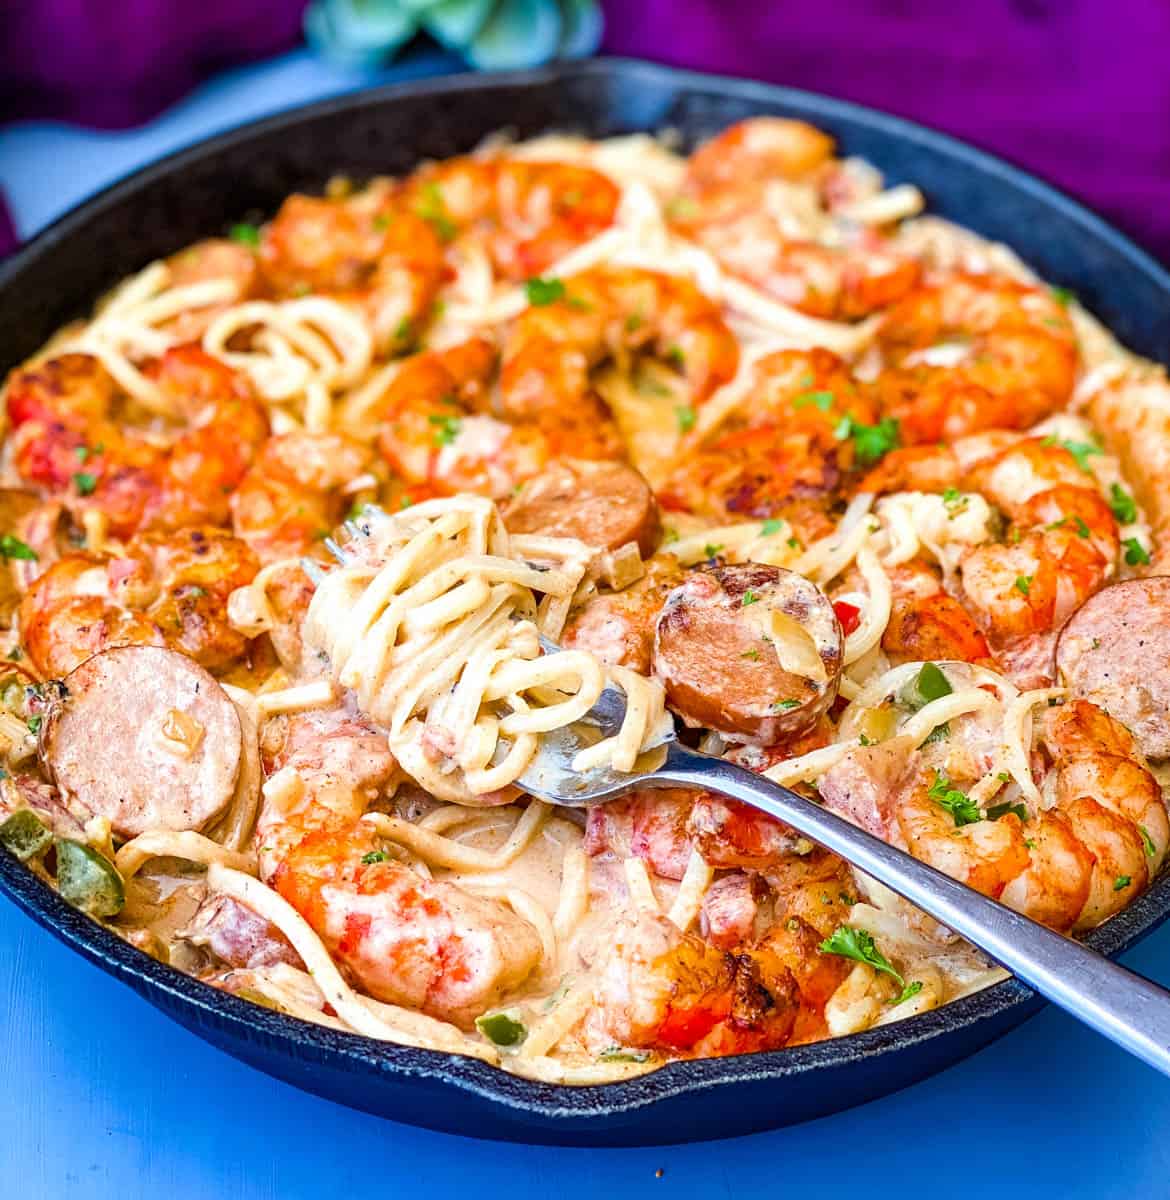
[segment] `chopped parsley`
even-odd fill
[[[924,740],[924,744],[933,744],[949,739],[951,732],[949,723],[944,722],[933,729]]]
[[[1092,473],[1087,461],[1089,456],[1103,454],[1101,448],[1091,443],[1061,439],[1053,436],[1043,438],[1042,444],[1046,446],[1062,446],[1074,459],[1079,469],[1086,474]]]
[[[237,223],[230,228],[229,235],[232,240],[242,245],[252,248],[258,247],[260,243],[260,230],[255,224],[247,223]]]
[[[21,539],[10,533],[4,533],[0,538],[0,556],[6,561],[14,559],[33,561],[38,559],[37,553]]]
[[[1084,520],[1079,516],[1074,516],[1075,530],[1077,536],[1083,539],[1088,539],[1090,536],[1090,529]]]
[[[862,929],[842,925],[837,928],[831,936],[820,944],[819,948],[822,953],[833,954],[867,964],[876,971],[887,975],[894,980],[902,991],[892,1003],[897,1005],[921,991],[922,985],[918,980],[907,984],[903,976],[878,949],[871,934]]]
[[[787,711],[800,706],[800,701],[793,699],[784,699],[773,703],[772,708],[777,711]]]
[[[80,472],[73,475],[72,478],[79,494],[83,496],[87,496],[93,493],[97,485],[97,477],[91,473]]]
[[[704,548],[704,556],[708,559],[713,559],[725,548],[720,544],[707,544]]]
[[[685,369],[685,355],[681,347],[676,344],[669,347],[665,356],[666,361],[679,370]]]
[[[375,850],[364,855],[360,861],[365,865],[371,865],[389,860],[389,856],[384,850]]]
[[[834,429],[834,436],[839,440],[852,439],[857,462],[863,466],[871,465],[901,444],[898,421],[893,418],[884,418],[874,425],[869,425],[856,421],[852,416],[844,416]]]
[[[951,815],[957,827],[977,822],[983,819],[978,806],[965,792],[951,786],[950,780],[945,773],[936,769],[934,780],[928,790],[928,796]]]
[[[761,656],[760,651],[754,648],[741,653],[741,658],[749,659],[755,661],[759,660]]]
[[[801,542],[796,536],[790,536],[787,540],[787,545],[793,549],[801,549]]]
[[[1132,880],[1131,876],[1127,875],[1120,875],[1114,879],[1112,891],[1117,892],[1123,890],[1131,884]]]
[[[1138,827],[1142,840],[1145,852],[1148,857],[1156,857],[1156,847],[1148,831],[1144,825],[1139,825]]]
[[[435,445],[440,447],[450,445],[459,435],[461,428],[461,421],[459,417],[435,414],[430,414],[428,418],[429,423],[438,427],[433,439]]]
[[[760,598],[753,590],[749,589],[744,592],[742,599],[742,606],[746,607],[757,602]]]
[[[814,407],[823,413],[828,413],[832,408],[835,398],[834,393],[830,391],[810,391],[797,396],[793,402],[793,408],[798,410],[809,407]]]
[[[445,207],[441,191],[436,183],[432,181],[425,184],[422,189],[421,199],[416,210],[418,216],[427,221],[440,239],[445,242],[451,241],[456,235],[458,230]]]
[[[534,277],[527,280],[525,287],[526,295],[529,304],[535,307],[541,307],[549,305],[563,298],[565,293],[565,287],[562,280],[555,278],[546,278]]]
[[[696,414],[694,408],[687,406],[678,406],[675,410],[679,431],[684,434],[689,432],[693,429],[696,419]]]
[[[1110,485],[1109,503],[1115,519],[1121,524],[1130,524],[1137,520],[1137,512],[1136,505],[1131,495],[1116,482]]]
[[[30,733],[34,736],[38,734],[42,726],[43,718],[41,715],[35,715],[27,719],[27,726]]]
[[[1076,295],[1072,290],[1058,286],[1050,288],[1052,298],[1063,307],[1067,307],[1076,300]]]
[[[949,519],[954,519],[969,507],[969,497],[960,492],[957,488],[949,487],[942,494],[942,499]]]
[[[1031,585],[1034,577],[1030,575],[1021,575],[1016,578],[1013,585],[1014,588],[1026,597],[1029,595]]]
[[[1123,540],[1122,544],[1125,548],[1125,561],[1129,566],[1150,564],[1150,556],[1137,537],[1132,537]]]
[[[771,536],[781,531],[785,522],[775,518],[769,518],[762,523],[760,531],[760,536]]]

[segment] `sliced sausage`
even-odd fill
[[[128,839],[149,829],[190,830],[202,827],[225,809],[235,790],[243,735],[236,708],[209,672],[176,651],[151,645],[114,648],[91,657],[63,680],[65,695],[46,720],[41,737],[42,760],[64,797],[92,815],[108,817],[115,833]]]
[[[665,686],[668,703],[690,725],[717,730],[733,740],[769,744],[809,728],[836,698],[843,661],[843,633],[830,601],[814,584],[792,571],[751,562],[696,571],[669,596],[656,624],[652,667]]]
[[[526,482],[502,513],[509,532],[577,538],[591,546],[612,550],[635,541],[644,559],[654,552],[661,535],[659,512],[649,484],[632,466],[616,462],[562,460]]]
[[[592,652],[607,666],[627,666],[643,674],[650,673],[655,624],[667,596],[686,576],[673,555],[654,556],[646,562],[646,572],[642,578],[621,591],[598,594],[572,614],[562,634],[561,643],[565,648],[582,649]]]
[[[1056,648],[1056,664],[1059,677],[1075,696],[1092,701],[1129,729],[1148,758],[1159,759],[1170,757],[1170,576],[1156,576],[1119,582],[1100,590],[1083,604],[1062,629]]]

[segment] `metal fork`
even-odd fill
[[[1055,1004],[1164,1073],[1170,1074],[1170,992],[1084,945],[1063,936],[985,896],[872,835],[803,796],[724,759],[687,748],[672,737],[649,755],[645,771],[630,775],[604,768],[576,773],[570,765],[578,749],[617,731],[626,708],[623,695],[609,687],[584,720],[585,728],[570,727],[543,738],[538,756],[517,783],[533,796],[551,804],[579,808],[603,804],[636,789],[684,785],[716,792],[744,802],[781,820],[887,886],[960,935]],[[556,644],[542,638],[546,652],[556,652]]]
[[[728,761],[687,748],[671,732],[662,743],[643,754],[637,773],[620,773],[603,767],[579,773],[570,766],[578,750],[618,731],[626,709],[624,694],[609,686],[579,723],[543,736],[538,754],[518,782],[530,795],[554,805],[578,809],[603,804],[639,788],[682,785],[716,792],[747,803],[777,818],[881,882],[972,943],[1050,1001],[1165,1074],[1170,1074],[1170,992],[1077,942],[1052,931],[908,855],[795,792]],[[343,547],[329,539],[326,547],[343,564],[350,560]],[[544,653],[559,653],[559,645],[541,636]],[[346,522],[350,536],[362,533],[356,523]]]

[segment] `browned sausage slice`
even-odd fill
[[[661,531],[658,508],[648,482],[632,467],[624,463],[562,460],[526,482],[504,510],[503,517],[509,532],[577,538],[591,546],[614,550],[630,542],[636,542],[643,557],[648,557],[657,546]]]
[[[64,678],[65,696],[45,723],[41,740],[42,759],[64,797],[93,815],[108,817],[115,833],[128,839],[149,829],[188,830],[200,828],[224,810],[234,792],[242,744],[241,722],[229,697],[207,671],[178,652],[163,647],[133,646],[107,650],[88,659]]]
[[[685,574],[672,555],[656,555],[647,561],[645,575],[621,591],[601,593],[591,598],[571,615],[561,637],[564,648],[589,650],[608,666],[628,666],[642,674],[650,673],[655,623],[668,593],[683,580]]]
[[[699,570],[669,596],[657,622],[652,667],[665,686],[668,702],[689,725],[714,729],[737,741],[752,740],[766,745],[809,728],[836,698],[843,661],[843,634],[829,599],[813,584],[796,573],[777,567],[749,563]]]
[[[1075,696],[1092,701],[1129,729],[1148,758],[1159,759],[1170,757],[1170,576],[1153,576],[1114,583],[1089,598],[1064,626],[1057,643],[1056,664],[1060,678]]]

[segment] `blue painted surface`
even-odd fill
[[[0,900],[0,1197],[27,1200],[154,1200],[320,1200],[365,1195],[503,1196],[563,1200],[631,1195],[710,1200],[776,1195],[939,1197],[958,1200],[1023,1196],[1069,1200],[1166,1195],[1170,1168],[1170,1080],[1164,1080],[1059,1014],[1048,1011],[983,1053],[915,1088],[854,1111],[796,1128],[734,1141],[664,1149],[603,1151],[531,1148],[480,1143],[391,1124],[297,1092],[215,1052],[52,939],[9,905]],[[207,133],[301,101],[352,89],[355,82],[298,53],[218,79],[149,127],[119,135],[100,135],[58,126],[28,125],[0,132],[0,177],[25,236],[79,199],[135,167]],[[1125,958],[1128,966],[1170,983],[1169,926]],[[452,60],[436,51],[367,80],[381,82],[451,69]]]

